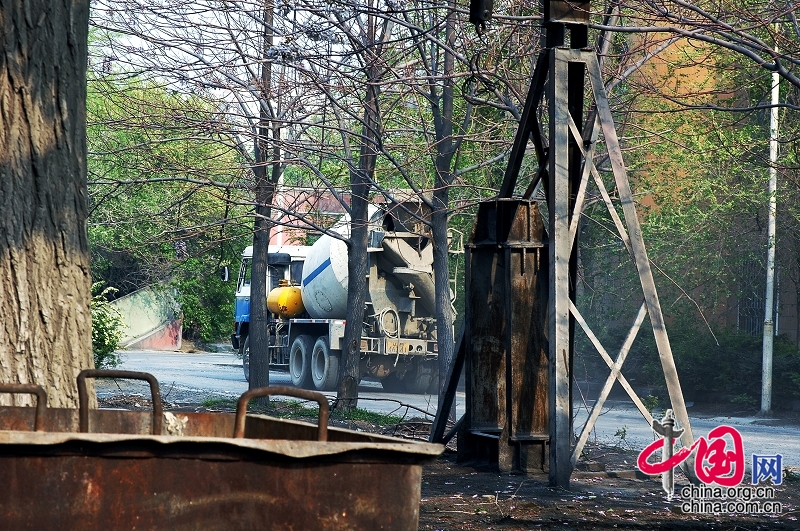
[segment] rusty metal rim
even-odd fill
[[[250,400],[254,398],[271,396],[276,395],[283,395],[317,402],[319,406],[318,421],[318,442],[325,442],[327,439],[327,427],[329,415],[329,405],[326,398],[323,394],[316,392],[284,386],[269,386],[250,390],[242,394],[237,403],[237,408],[234,426],[233,438],[243,438],[245,433],[246,414],[247,406]]]
[[[308,458],[320,456],[328,456],[360,450],[388,451],[405,454],[415,454],[423,458],[439,456],[444,449],[443,445],[413,441],[403,441],[386,437],[381,437],[387,442],[331,442],[286,440],[280,439],[260,439],[183,436],[86,433],[29,432],[25,431],[0,431],[0,451],[12,445],[26,445],[43,447],[75,442],[81,442],[103,444],[126,443],[158,443],[165,446],[185,444],[201,446],[211,444],[232,447],[297,458]]]
[[[86,369],[81,371],[77,377],[77,383],[79,398],[79,429],[81,433],[89,433],[89,419],[88,396],[85,379],[88,378],[96,378],[100,377],[143,380],[149,383],[150,387],[153,407],[152,418],[152,435],[158,435],[162,432],[163,412],[159,386],[157,379],[152,375],[148,373],[135,371],[115,370]]]

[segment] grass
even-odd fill
[[[205,398],[200,404],[201,406],[209,408],[234,409],[236,408],[236,400],[232,399],[224,398]]]
[[[357,408],[351,412],[347,412],[343,410],[335,410],[331,416],[331,418],[335,419],[353,421],[358,420],[381,426],[393,425],[402,422],[403,418],[399,416],[379,413],[370,411],[361,408]]]
[[[265,405],[250,402],[248,406],[248,412],[267,415],[279,418],[316,420],[319,413],[319,408],[308,403],[296,400],[271,400]],[[380,426],[386,426],[396,424],[402,421],[401,417],[394,415],[373,412],[362,408],[357,408],[350,412],[340,409],[334,409],[330,416],[331,420],[352,421],[361,421]],[[201,402],[202,407],[235,411],[237,403],[236,399],[229,398],[209,397]]]

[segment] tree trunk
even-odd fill
[[[438,392],[438,405],[442,405],[448,372],[454,358],[455,342],[453,327],[454,318],[449,285],[449,263],[447,231],[449,212],[449,188],[453,183],[452,163],[455,151],[453,135],[454,79],[454,56],[450,50],[454,45],[454,21],[455,5],[451,2],[452,11],[448,15],[445,28],[448,47],[444,49],[442,95],[440,99],[435,98],[435,86],[432,86],[432,108],[435,125],[437,153],[435,163],[435,186],[433,195],[432,232],[434,247],[434,272],[438,351],[439,379],[437,388]],[[455,421],[455,408],[450,410],[450,415]]]
[[[337,395],[340,407],[347,411],[351,411],[357,407],[358,393],[358,384],[360,380],[360,342],[367,288],[366,277],[368,269],[367,262],[367,240],[368,234],[366,218],[368,204],[365,196],[355,190],[368,190],[369,186],[357,184],[353,188],[351,203],[351,217],[350,238],[347,243],[348,249],[348,291],[347,314],[344,337],[345,348],[342,353],[345,359]],[[351,172],[357,175],[361,172]],[[357,176],[354,180],[361,180]]]
[[[269,288],[267,284],[268,250],[270,235],[270,224],[271,206],[274,194],[274,187],[268,176],[264,151],[258,149],[257,154],[259,155],[256,170],[255,212],[256,216],[253,240],[253,253],[251,278],[249,335],[250,339],[250,373],[249,388],[254,389],[269,386],[269,339],[268,322],[269,314],[266,304],[266,300]],[[267,402],[268,397],[256,401]]]
[[[348,242],[348,296],[343,355],[344,359],[342,376],[337,395],[340,400],[340,406],[349,411],[356,408],[358,396],[357,389],[360,378],[360,343],[367,286],[368,205],[370,188],[375,169],[377,154],[377,145],[380,139],[380,118],[378,106],[379,88],[375,83],[369,83],[364,106],[364,118],[358,170],[351,170],[350,175],[352,196],[351,207],[350,237]],[[368,76],[368,80],[373,81],[376,76],[373,70]]]
[[[279,169],[276,173],[274,165],[280,163],[273,160],[273,170],[270,175],[267,170],[270,154],[268,139],[270,128],[270,118],[266,105],[271,95],[271,61],[267,60],[267,53],[273,42],[272,12],[272,4],[269,0],[264,7],[264,45],[261,78],[261,100],[260,117],[255,144],[256,165],[254,171],[256,180],[255,191],[256,214],[254,230],[250,301],[250,372],[249,389],[255,389],[269,386],[269,364],[270,358],[268,321],[270,316],[265,302],[270,288],[267,284],[268,252],[271,223],[271,210]],[[268,402],[268,397],[263,397],[255,400],[262,404]],[[277,149],[277,138],[273,138],[275,149]]]
[[[36,383],[45,388],[51,407],[77,407],[76,376],[80,370],[92,367],[89,250],[86,220],[88,209],[85,126],[87,42],[89,4],[88,0],[5,0],[0,8],[0,23],[4,36],[0,43],[0,235],[0,310],[4,319],[0,332],[0,381],[6,383]],[[17,404],[31,404],[31,398],[23,395],[14,399]],[[0,396],[4,404],[11,402],[7,396]]]
[[[434,272],[437,331],[439,376],[437,387],[440,407],[443,399],[448,371],[454,357],[455,343],[453,327],[454,319],[449,282],[449,264],[447,232],[449,195],[448,191],[449,183],[443,186],[439,184],[439,174],[437,170],[437,183],[433,198],[432,229],[432,235],[434,243],[434,259],[433,266]],[[455,415],[455,411],[451,409],[451,416]]]

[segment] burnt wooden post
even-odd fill
[[[473,232],[466,250],[466,307],[464,341],[466,352],[466,411],[458,441],[459,461],[476,461],[495,466],[501,471],[542,471],[548,468],[548,365],[544,327],[547,304],[548,261],[545,232],[537,205],[532,200],[499,199],[481,202]]]
[[[468,257],[465,347],[467,372],[467,411],[459,438],[459,456],[464,459],[481,455],[496,460],[500,470],[516,469],[549,471],[551,485],[567,486],[572,467],[569,461],[572,438],[572,391],[571,378],[574,353],[575,322],[570,310],[570,302],[576,299],[577,271],[577,238],[570,236],[570,222],[584,177],[582,138],[571,135],[570,126],[583,127],[585,65],[581,62],[571,62],[558,52],[563,49],[584,49],[588,43],[589,1],[551,1],[544,3],[545,48],[538,59],[499,197],[511,199],[529,138],[533,142],[540,169],[524,196],[526,201],[539,183],[544,184],[547,195],[551,237],[547,255],[548,267],[539,266],[537,280],[530,291],[500,288],[517,281],[517,271],[500,256],[517,243],[503,239],[506,235],[496,230],[489,240],[483,238],[491,229],[482,228],[482,224],[512,224],[520,217],[503,206],[512,204],[501,199],[481,204]],[[502,294],[510,298],[509,307],[521,304],[531,306],[535,320],[520,324],[521,312],[499,311],[500,304],[485,311],[478,307]],[[536,110],[546,91],[550,105],[549,147],[544,145],[543,134],[536,120]],[[530,429],[526,424],[524,435],[512,411],[529,411]],[[488,17],[486,9],[478,7],[472,10],[474,22],[483,23]],[[545,314],[544,300],[549,300],[549,318],[547,324],[541,319]],[[528,335],[528,345],[516,345],[514,339]],[[538,210],[528,207],[526,213],[538,215]],[[533,448],[549,452],[545,455],[534,453]],[[532,352],[549,354],[545,357],[536,357]],[[546,243],[543,228],[540,241]],[[569,48],[564,47],[569,35]]]

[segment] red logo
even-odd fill
[[[724,425],[710,431],[707,438],[701,437],[690,447],[681,448],[671,456],[659,462],[651,463],[648,459],[659,450],[664,448],[665,444],[662,439],[658,439],[644,449],[639,455],[637,462],[639,469],[646,474],[653,475],[669,473],[688,458],[692,452],[696,450],[695,463],[695,472],[698,478],[705,484],[715,483],[725,487],[732,487],[740,484],[743,480],[745,469],[744,463],[745,457],[741,434],[735,428]],[[724,436],[729,436],[733,445],[733,449],[727,450],[728,441]],[[674,444],[675,439],[669,441]]]

